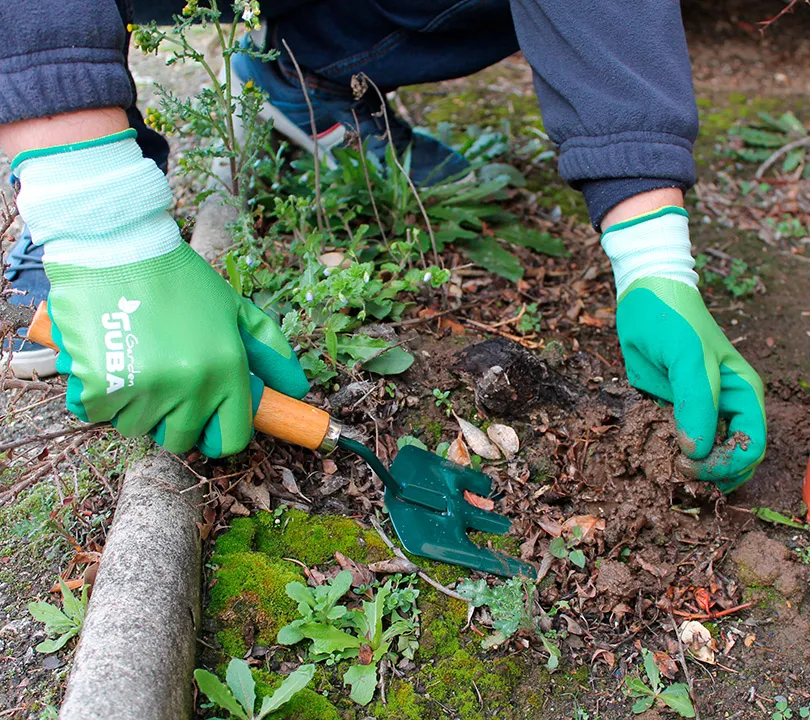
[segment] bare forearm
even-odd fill
[[[659,209],[666,206],[684,207],[683,192],[677,188],[665,188],[654,190],[637,195],[627,199],[617,205],[606,214],[602,222],[602,230],[606,231],[612,225]]]
[[[99,109],[84,110],[48,117],[25,120],[0,126],[0,148],[11,158],[25,150],[63,145],[95,139],[127,129],[129,125],[125,112],[120,108],[103,108]]]

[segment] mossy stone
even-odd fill
[[[217,616],[221,629],[218,635],[224,652],[231,656],[242,657],[249,648],[244,638],[251,627],[255,628],[255,642],[267,645],[275,643],[278,630],[298,616],[296,603],[285,594],[285,586],[290,582],[303,580],[302,575],[294,571],[290,563],[275,561],[260,553],[248,552],[235,552],[214,558],[220,565],[216,575],[217,581],[211,589],[208,612]]]
[[[295,509],[290,509],[277,519],[271,513],[262,513],[256,516],[256,546],[259,551],[275,558],[291,557],[309,566],[321,564],[333,560],[336,550],[359,562],[373,562],[390,556],[388,549],[376,533],[362,528],[355,520],[340,516],[311,514]]]

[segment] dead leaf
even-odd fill
[[[496,423],[489,426],[486,432],[489,438],[501,451],[506,458],[510,459],[518,453],[520,446],[519,438],[516,432],[512,427],[505,425]]]
[[[568,615],[562,615],[567,624],[567,629],[569,633],[580,636],[584,634],[583,630],[579,623]]]
[[[711,606],[714,604],[711,598],[710,592],[704,588],[697,588],[694,592],[695,598],[698,605],[706,614],[711,614]]]
[[[744,645],[748,648],[752,647],[756,640],[756,634],[749,634],[745,636],[743,641]]]
[[[464,490],[464,499],[470,504],[477,508],[487,511],[492,511],[495,506],[494,501],[488,498],[485,498],[479,495],[472,493],[468,490]]]
[[[264,485],[255,485],[248,480],[239,484],[238,489],[239,495],[245,500],[258,509],[265,510],[270,510],[270,493]]]
[[[520,558],[524,560],[529,560],[534,556],[536,543],[540,535],[540,530],[528,536],[528,537],[520,546]]]
[[[598,662],[603,662],[611,669],[615,666],[615,656],[613,652],[603,649],[597,649],[594,653],[591,659],[591,663],[592,665]]]
[[[281,484],[286,491],[292,494],[300,497],[309,503],[312,502],[301,493],[294,475],[290,469],[284,467],[275,468],[281,472]]]
[[[737,640],[735,635],[730,632],[724,635],[725,642],[724,645],[723,654],[726,655],[731,651],[736,644]]]
[[[83,578],[75,578],[73,579],[63,580],[66,586],[72,591],[82,588],[85,583]],[[56,593],[61,592],[61,586],[56,582],[49,590],[50,593]]]
[[[312,587],[317,587],[324,584],[327,579],[325,574],[316,567],[307,569],[306,573],[307,579],[307,584]]]
[[[611,611],[611,616],[615,616],[616,619],[619,620],[625,615],[632,612],[632,608],[625,603],[620,602],[613,607]]]
[[[579,316],[578,321],[580,324],[585,325],[590,327],[601,328],[605,326],[605,322],[593,316],[586,312],[582,312]]]
[[[395,557],[369,564],[368,569],[374,573],[391,574],[400,573],[408,575],[418,573],[420,568],[406,557]]]
[[[653,654],[655,662],[662,675],[671,680],[674,680],[678,671],[677,663],[666,653],[661,651],[654,651]]]
[[[373,649],[367,644],[362,644],[359,649],[358,660],[361,665],[369,665],[373,662],[374,653]]]
[[[497,460],[501,458],[501,454],[497,446],[492,443],[484,432],[471,423],[461,418],[455,412],[454,415],[460,427],[466,442],[473,453],[483,458],[493,460]]]
[[[641,555],[637,555],[636,558],[643,570],[658,578],[665,578],[671,571],[670,566],[660,567],[653,564],[644,559]]]
[[[701,622],[694,621],[684,621],[678,629],[678,634],[681,641],[689,649],[691,653],[697,660],[710,664],[715,664],[715,652],[716,646],[710,632]]]
[[[466,335],[467,330],[465,326],[447,317],[441,317],[439,320],[439,329],[449,329],[452,335],[457,336],[462,336]]]
[[[469,452],[464,441],[461,433],[459,433],[458,437],[451,443],[448,449],[447,458],[450,461],[466,467],[471,466],[471,460]]]
[[[99,563],[92,563],[87,565],[85,569],[83,577],[84,585],[88,585],[93,587],[96,579],[99,567]]]
[[[334,554],[335,559],[342,570],[346,570],[350,572],[352,576],[352,587],[357,587],[369,585],[373,582],[373,576],[368,566],[362,563],[357,562],[338,551]]]
[[[575,526],[579,527],[582,532],[581,542],[592,542],[596,532],[605,530],[606,522],[604,518],[599,518],[592,515],[580,515],[569,518],[562,526],[562,533],[572,533]]]
[[[327,475],[332,475],[337,472],[337,466],[335,462],[330,458],[323,458],[322,464],[323,472]]]
[[[551,519],[540,516],[537,521],[541,528],[547,533],[553,537],[559,537],[562,533],[562,525]]]
[[[318,261],[325,267],[330,268],[337,268],[342,266],[346,266],[346,262],[350,265],[352,262],[345,257],[344,253],[336,251],[328,252],[323,254],[318,257]]]
[[[251,511],[238,501],[234,500],[231,504],[229,508],[230,513],[237,516],[248,517]]]
[[[196,524],[199,530],[201,540],[205,541],[209,536],[213,528],[216,517],[216,513],[212,507],[209,505],[203,509],[203,522],[197,522]]]

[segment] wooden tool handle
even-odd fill
[[[284,441],[310,449],[331,449],[339,436],[339,427],[326,412],[266,387],[254,420],[254,427],[258,431]],[[37,309],[26,336],[35,342],[59,351],[52,338],[52,324],[47,311],[47,302],[42,302]]]
[[[52,338],[52,324],[47,309],[47,302],[43,301],[39,305],[36,310],[32,321],[27,332],[27,338],[41,345],[43,345],[58,351],[58,348]]]

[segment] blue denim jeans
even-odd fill
[[[495,63],[519,49],[508,0],[328,0],[302,1],[298,7],[269,22],[268,43],[282,51],[284,39],[304,71],[310,88],[324,91],[347,92],[353,75],[365,72],[385,93],[403,85],[437,81],[466,76]],[[282,69],[289,73],[290,61],[282,54]]]
[[[262,19],[268,22],[268,44],[283,51],[282,39],[286,40],[303,71],[311,89],[348,95],[352,76],[361,72],[367,75],[385,92],[403,85],[437,81],[466,76],[495,63],[519,49],[508,0],[262,0]],[[134,0],[135,22],[155,20],[160,24],[170,24],[172,13],[180,13],[183,3],[177,0]],[[283,52],[282,67],[294,79],[292,64]],[[229,19],[230,3],[222,2],[224,19]]]

